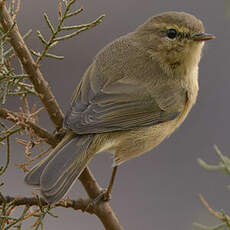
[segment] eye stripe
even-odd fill
[[[182,32],[178,31],[175,29],[168,29],[167,32],[167,37],[171,39],[175,39],[177,37],[182,39],[183,38],[189,39],[191,37],[189,33],[187,32]]]
[[[183,38],[189,39],[191,37],[189,33],[179,32],[178,35],[178,37]]]

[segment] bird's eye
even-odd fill
[[[169,29],[167,32],[167,34],[168,38],[173,39],[177,36],[177,31],[174,29]]]

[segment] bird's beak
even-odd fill
[[[214,35],[206,33],[196,33],[198,34],[194,34],[192,37],[192,40],[197,41],[205,41],[214,39],[216,37]]]

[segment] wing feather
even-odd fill
[[[187,99],[186,92],[182,87],[178,87],[175,85],[167,85],[161,84],[152,88],[150,93],[146,86],[140,82],[131,81],[127,81],[127,79],[123,78],[109,84],[101,80],[99,73],[91,70],[92,65],[87,71],[83,79],[74,95],[71,108],[66,115],[64,124],[68,128],[79,134],[100,133],[122,130],[128,130],[146,126],[152,126],[167,121],[175,119],[180,113],[182,111]]]

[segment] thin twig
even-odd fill
[[[12,17],[12,18],[14,21],[20,9],[21,1],[22,0],[17,0],[17,4],[16,8]]]
[[[11,201],[14,206],[21,206],[26,205],[31,207],[32,206],[38,206],[42,205],[44,207],[48,205],[49,205],[44,199],[35,197],[16,197],[6,196],[4,197],[1,193],[0,200],[0,206],[3,202],[6,203],[11,203]],[[90,201],[89,199],[83,200],[84,199],[73,200],[67,199],[65,200],[61,200],[53,206],[58,207],[71,208],[75,210],[78,210],[85,211],[85,210],[88,205]],[[86,211],[92,214],[94,213],[94,211],[93,207]]]
[[[0,170],[0,176],[2,176],[5,172],[7,169],[9,165],[10,159],[10,145],[9,136],[7,136],[7,156],[6,163],[4,168]]]
[[[53,147],[59,142],[57,139],[55,139],[53,135],[48,132],[48,131],[32,122],[26,119],[24,119],[23,122],[20,122],[19,125],[24,128],[30,127],[34,132],[36,135],[44,139],[45,139],[45,141]],[[18,116],[19,118],[19,114],[3,108],[1,106],[0,108],[0,118],[3,119],[8,120],[12,122],[16,123],[19,121]],[[22,118],[21,115],[20,118]]]
[[[212,209],[208,203],[200,193],[199,196],[199,197],[204,206],[207,208],[210,213],[211,214],[223,222],[229,227],[230,227],[230,220],[228,216],[222,211],[220,212],[216,212]]]
[[[10,42],[14,49],[17,55],[21,61],[24,68],[35,88],[38,94],[48,113],[50,118],[55,125],[57,130],[62,127],[63,119],[63,114],[48,84],[45,80],[43,76],[35,62],[18,29],[16,24],[8,35],[10,38]],[[14,24],[6,7],[3,0],[0,3],[0,22],[5,32],[9,31],[13,24]]]
[[[222,220],[222,216],[218,213],[213,210],[208,203],[200,193],[199,196],[199,197],[204,206],[205,206],[210,213],[211,214],[217,218],[221,220]]]

